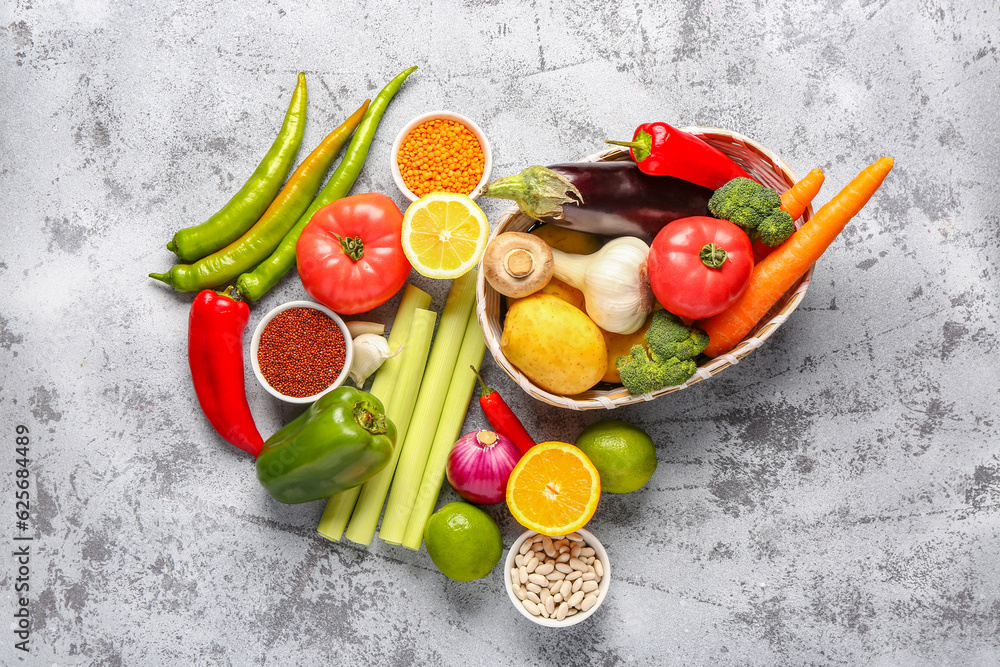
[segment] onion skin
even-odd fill
[[[509,438],[491,431],[484,430],[471,432],[462,436],[454,445],[448,459],[446,473],[449,484],[461,498],[473,503],[483,505],[500,503],[505,500],[507,480],[521,455],[515,444]]]

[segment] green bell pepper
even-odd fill
[[[344,386],[326,394],[301,415],[273,435],[265,443],[256,461],[257,479],[274,499],[283,503],[302,503],[328,497],[363,483],[387,465],[392,455],[396,440],[396,427],[385,415],[383,404],[372,395],[352,387]]]

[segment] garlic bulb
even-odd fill
[[[582,291],[584,295],[587,313],[600,328],[612,333],[629,334],[638,330],[654,307],[655,300],[650,287],[647,270],[649,247],[644,241],[634,237],[622,237],[611,240],[595,253],[588,255],[567,254],[553,248],[554,276]]]
[[[363,388],[365,382],[369,376],[381,367],[385,360],[395,356],[402,350],[402,345],[391,355],[387,340],[379,335],[366,333],[353,338],[353,360],[348,374],[358,388]]]

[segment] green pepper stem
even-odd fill
[[[356,421],[360,426],[371,434],[376,435],[380,435],[387,432],[385,415],[378,410],[375,405],[367,401],[358,401],[354,406],[353,411],[353,415]]]
[[[633,152],[633,156],[636,162],[642,162],[650,156],[652,147],[652,136],[644,130],[639,132],[636,139],[630,142],[606,140],[606,143],[630,148]]]
[[[343,250],[352,260],[359,261],[364,255],[364,243],[360,236],[354,237],[342,237],[334,233],[335,238],[340,242]]]
[[[165,273],[152,273],[148,274],[148,277],[161,281],[169,285],[173,286],[172,279],[172,274],[169,272]]]
[[[728,257],[727,251],[719,247],[714,243],[710,243],[703,246],[699,254],[700,259],[707,267],[719,270]]]
[[[486,385],[483,379],[480,374],[474,366],[470,364],[470,369],[474,372],[481,386],[481,397],[485,397],[489,395],[495,391]]]

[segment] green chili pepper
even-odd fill
[[[385,415],[383,404],[374,396],[353,387],[343,386],[324,395],[305,412],[273,435],[265,443],[256,461],[257,479],[274,499],[283,503],[301,503],[328,497],[346,489],[360,485],[387,465],[396,443],[396,427]]]
[[[388,105],[405,80],[418,67],[414,66],[402,72],[386,85],[376,97],[354,135],[342,161],[333,175],[309,208],[299,219],[293,228],[284,238],[274,253],[252,271],[241,275],[237,281],[237,290],[245,300],[256,301],[275,285],[295,265],[295,250],[297,242],[305,226],[319,209],[347,195],[360,173],[378,125]]]
[[[299,149],[305,129],[307,93],[304,73],[299,73],[297,84],[279,134],[264,158],[244,185],[223,208],[205,222],[198,225],[179,230],[166,247],[184,261],[195,261],[223,248],[241,237],[258,220],[274,199],[286,177]]]
[[[238,240],[219,251],[190,264],[177,264],[168,273],[150,273],[149,277],[165,282],[179,292],[190,292],[229,283],[242,273],[251,269],[270,255],[310,204],[331,164],[361,121],[371,102],[367,101],[339,127],[327,136],[321,143],[301,164],[285,185],[281,192],[256,224]]]

